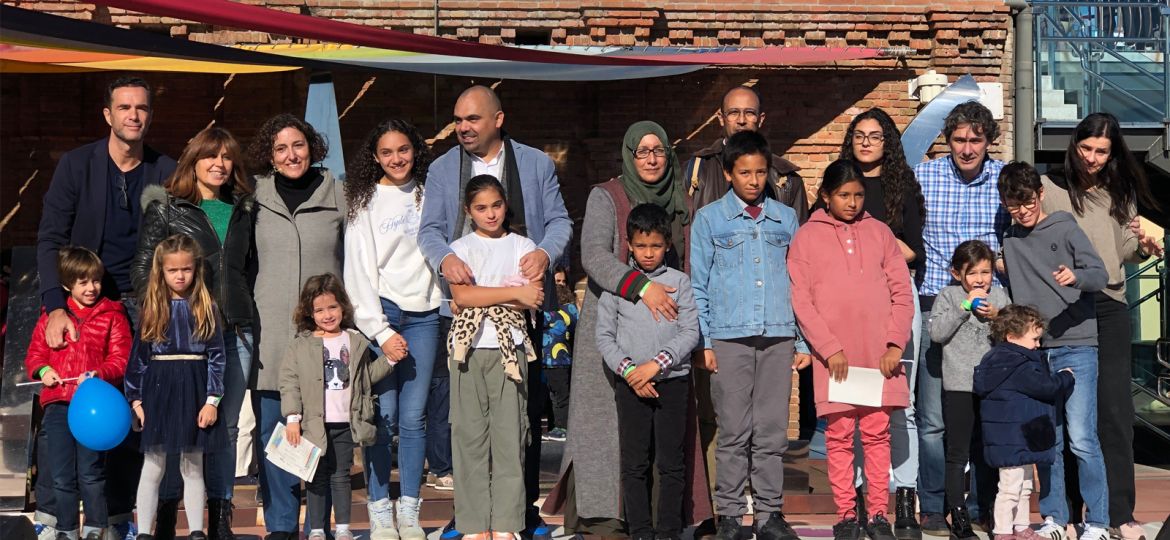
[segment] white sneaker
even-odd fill
[[[426,540],[426,534],[419,524],[419,516],[422,499],[403,496],[397,502],[396,509],[396,513],[398,525],[398,532],[402,540]]]
[[[1037,534],[1049,540],[1064,540],[1066,536],[1066,527],[1056,524],[1051,517],[1047,517],[1038,531],[1037,529]]]
[[[370,521],[370,526],[371,530],[370,537],[371,540],[399,540],[400,538],[395,522],[392,502],[387,498],[372,502],[367,504]]]
[[[1108,530],[1103,527],[1099,527],[1090,525],[1086,525],[1084,530],[1080,537],[1080,540],[1109,540]]]
[[[38,540],[55,540],[57,536],[57,530],[52,526],[41,523],[36,523],[34,526],[34,530]]]

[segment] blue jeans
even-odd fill
[[[251,370],[252,347],[253,341],[250,329],[240,328],[238,333],[233,329],[224,331],[224,342],[227,362],[224,375],[224,395],[218,409],[219,421],[226,422],[229,440],[228,444],[207,454],[204,465],[207,494],[208,499],[231,499],[233,494],[236,458],[236,444],[239,432],[239,419]]]
[[[91,450],[80,444],[73,438],[68,423],[68,404],[63,402],[46,405],[42,426],[43,441],[47,446],[47,454],[50,461],[55,504],[56,529],[61,532],[72,532],[78,528],[79,500],[85,504],[85,528],[82,537],[94,531],[100,531],[108,525],[108,511],[105,493],[105,453]]]
[[[915,307],[911,339],[903,356],[902,367],[906,374],[910,392],[909,407],[892,411],[890,415],[890,442],[892,474],[891,479],[894,488],[915,488],[918,480],[919,454],[918,433],[915,414],[917,361],[923,319],[919,309],[917,290],[911,282]]]
[[[942,346],[932,342],[930,336],[930,310],[923,310],[921,314],[921,326],[918,362],[916,377],[915,419],[918,430],[918,496],[922,514],[945,514],[945,464],[944,423],[942,411]]]
[[[450,475],[453,471],[451,441],[451,430],[449,420],[450,390],[450,378],[446,364],[437,362],[435,366],[435,373],[432,377],[427,409],[427,447],[426,458],[430,472],[438,477]]]
[[[367,467],[369,500],[374,501],[389,498],[392,432],[397,425],[399,435],[398,464],[400,476],[400,496],[419,497],[427,443],[426,430],[427,402],[431,387],[431,378],[439,343],[439,317],[437,309],[425,312],[411,312],[402,310],[394,303],[386,299],[381,299],[383,311],[391,327],[407,341],[410,354],[398,364],[391,374],[374,386],[378,406],[377,439],[374,445],[364,448],[364,456]]]
[[[1071,368],[1076,379],[1072,393],[1057,410],[1055,462],[1051,465],[1039,465],[1039,473],[1041,477],[1040,512],[1043,517],[1051,517],[1058,525],[1066,525],[1069,518],[1063,461],[1064,433],[1066,427],[1071,449],[1077,459],[1080,492],[1087,509],[1084,523],[1105,528],[1109,521],[1105,466],[1097,432],[1097,389],[1098,369],[1097,346],[1066,346],[1046,349],[1050,372],[1054,373],[1065,368]]]
[[[266,531],[271,532],[295,532],[299,529],[298,525],[301,494],[301,479],[281,469],[267,459],[261,458],[260,477],[260,489],[264,503],[263,507]],[[260,436],[256,443],[261,446],[267,444],[277,424],[284,421],[280,407],[280,394],[276,391],[254,391],[255,409],[259,411],[258,420]]]

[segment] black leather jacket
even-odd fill
[[[209,219],[200,207],[186,200],[171,196],[160,186],[149,186],[144,189],[142,197],[142,222],[140,227],[137,251],[131,267],[131,281],[140,297],[144,294],[149,277],[155,247],[170,235],[182,233],[194,238],[203,251],[205,262],[205,281],[229,328],[236,326],[251,327],[254,315],[251,276],[255,275],[251,268],[255,260],[252,236],[252,212],[254,200],[252,195],[237,196],[222,248],[217,235]]]

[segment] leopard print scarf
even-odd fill
[[[520,311],[502,306],[462,308],[458,315],[454,317],[448,337],[448,349],[451,359],[458,363],[464,363],[473,344],[473,340],[485,319],[495,324],[498,341],[501,345],[501,359],[507,378],[516,382],[523,382],[517,352],[517,348],[523,348],[526,362],[531,362],[537,359],[534,346],[527,332],[524,316]],[[512,329],[520,330],[524,335],[524,343],[518,346],[508,346],[514,343]]]

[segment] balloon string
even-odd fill
[[[41,381],[32,381],[30,382],[18,383],[14,386],[26,386],[42,384],[44,383]],[[59,379],[63,383],[66,382],[71,382],[79,380],[82,377],[76,377],[72,378]]]

